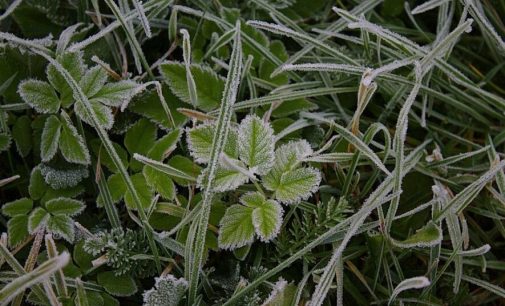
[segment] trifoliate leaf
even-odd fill
[[[208,124],[203,124],[191,129],[186,130],[188,146],[190,150],[190,153],[197,163],[205,163],[209,162],[212,145],[213,136],[217,126],[213,123],[206,123]],[[225,146],[223,150],[229,157],[237,159],[238,157],[238,134],[236,129],[230,128]]]
[[[116,276],[113,271],[109,271],[105,272],[102,272],[97,275],[97,280],[98,284],[102,286],[107,292],[114,296],[130,296],[136,293],[138,289],[136,284],[133,278],[128,275]]]
[[[297,203],[301,200],[306,200],[313,193],[317,191],[321,178],[319,170],[312,168],[298,168],[300,169],[291,170],[282,174],[279,183],[276,185],[265,184],[266,188],[274,192],[274,197],[282,203],[290,204]]]
[[[205,111],[213,110],[219,106],[224,88],[224,80],[220,77],[211,69],[199,65],[191,64],[190,69],[196,85],[197,95],[198,96],[197,107]],[[176,62],[166,62],[160,66],[160,72],[164,77],[173,93],[179,98],[186,103],[191,104],[191,102],[186,77],[186,73],[184,64]]]
[[[274,152],[275,142],[273,134],[273,130],[270,125],[265,122],[255,115],[250,115],[241,121],[238,131],[238,140],[240,158],[245,164],[249,166],[251,172],[260,174],[261,175],[266,174],[272,166],[274,161]]]
[[[253,242],[255,230],[252,220],[252,213],[254,208],[236,204],[229,207],[226,212],[220,223],[219,235],[218,239],[219,247],[223,249],[233,249],[241,247]]]
[[[53,199],[46,202],[45,206],[47,211],[53,215],[62,215],[75,216],[81,213],[85,208],[84,202],[78,200],[62,197]]]
[[[81,164],[86,165],[90,163],[90,156],[87,148],[81,135],[79,134],[66,113],[62,111],[61,116],[62,129],[61,131],[59,148],[64,158],[69,162]]]
[[[143,208],[146,209],[149,207],[153,196],[153,194],[142,173],[138,173],[130,177],[134,186]],[[137,209],[137,207],[131,193],[127,190],[124,197],[125,202],[128,207],[135,210]]]
[[[22,198],[17,200],[3,204],[2,207],[2,214],[7,215],[5,216],[13,217],[17,215],[28,215],[28,213],[32,210],[33,206],[33,201],[30,199],[26,198]]]
[[[45,123],[44,128],[42,134],[41,141],[40,154],[42,161],[47,162],[53,158],[57,151],[60,138],[61,130],[61,122],[55,115],[51,115],[53,116],[48,117]]]
[[[434,223],[430,221],[427,225],[420,229],[414,234],[405,240],[401,241],[392,240],[393,244],[394,245],[401,248],[426,247],[431,247],[440,244],[442,240],[442,232],[440,228]]]
[[[27,238],[29,234],[28,229],[28,217],[27,213],[22,215],[17,215],[13,217],[9,220],[7,224],[8,232],[8,242],[11,247],[14,247]]]
[[[40,207],[38,207],[32,211],[29,217],[28,224],[28,228],[29,232],[33,234],[34,233],[36,232],[41,228],[45,227],[50,217],[46,210]]]
[[[69,216],[63,215],[51,215],[47,223],[47,230],[57,237],[59,236],[72,243],[74,239],[75,235],[74,222]]]
[[[55,113],[59,110],[60,106],[60,101],[55,91],[52,86],[48,83],[43,81],[35,80],[26,80],[19,85],[18,92],[24,101],[24,102],[28,104],[38,112],[41,113]]]
[[[31,126],[32,121],[29,117],[25,115],[18,118],[12,128],[11,134],[16,143],[16,147],[18,152],[22,157],[26,157],[30,152],[33,146],[32,134],[33,134]]]
[[[118,107],[124,104],[128,104],[134,95],[138,93],[139,85],[131,80],[123,80],[117,82],[105,84],[98,92],[91,97],[90,101],[99,102],[106,105],[114,107]]]
[[[107,130],[111,129],[113,125],[114,121],[114,116],[113,118],[112,110],[107,106],[102,104],[95,101],[89,101],[97,118],[101,126]],[[83,103],[78,100],[74,105],[74,111],[83,121],[92,126],[94,126],[93,122],[84,109],[85,107]]]
[[[71,105],[74,101],[73,96],[73,92],[65,79],[56,69],[52,64],[47,66],[46,73],[49,81],[58,92],[59,92],[62,106],[67,107]],[[57,57],[57,61],[63,66],[78,83],[83,75],[84,75],[85,67],[83,60],[83,52],[67,52]]]
[[[92,97],[101,90],[107,80],[108,75],[106,71],[102,67],[97,65],[89,69],[82,78],[80,82],[80,86],[84,93],[88,97]]]
[[[182,278],[178,279],[171,275],[172,274],[168,274],[163,276],[155,278],[155,284],[153,288],[144,292],[143,297],[144,302],[143,306],[177,306],[183,298],[186,291],[188,287],[188,284],[186,280]]]
[[[11,142],[11,137],[9,134],[5,133],[0,133],[0,152],[5,151],[8,149],[9,149]]]

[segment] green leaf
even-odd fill
[[[252,220],[252,214],[254,208],[236,204],[229,207],[226,212],[220,223],[219,235],[218,239],[219,247],[223,249],[235,249],[246,245],[253,242],[255,230]]]
[[[278,184],[276,185],[265,184],[266,189],[273,191],[276,199],[283,203],[290,204],[297,203],[302,200],[306,200],[313,193],[317,191],[321,178],[319,170],[312,168],[300,168],[283,173]]]
[[[36,232],[41,228],[45,227],[50,217],[46,210],[40,207],[36,207],[31,213],[29,217],[28,224],[28,228],[29,232],[33,234],[34,233]]]
[[[11,134],[16,144],[17,149],[19,153],[22,157],[26,157],[30,152],[33,146],[32,136],[31,119],[26,115],[18,118],[15,123],[12,129]]]
[[[274,161],[274,154],[275,140],[273,134],[273,130],[270,125],[265,122],[255,115],[250,115],[241,121],[238,131],[238,140],[240,158],[245,164],[249,166],[251,172],[260,174],[261,175],[266,174],[272,166]]]
[[[117,82],[105,84],[99,91],[90,98],[90,102],[99,102],[106,105],[114,107],[118,107],[124,104],[128,104],[134,95],[138,93],[139,85],[131,80],[123,80]]]
[[[212,186],[212,190],[215,192],[223,192],[233,190],[249,181],[249,177],[237,169],[220,163],[217,168]],[[207,167],[200,175],[197,180],[197,186],[201,188],[205,185],[208,176],[207,173]],[[240,164],[244,167],[242,162],[236,160],[234,161]]]
[[[29,234],[28,229],[28,215],[26,214],[24,215],[17,215],[13,217],[9,220],[7,224],[8,230],[8,240],[9,246],[14,247],[27,238]]]
[[[209,162],[212,145],[213,137],[216,127],[215,123],[206,123],[193,128],[186,130],[188,147],[189,147],[191,156],[194,158],[197,163],[207,163]],[[236,129],[230,128],[229,130],[227,139],[223,150],[230,158],[238,158],[237,141],[238,143],[238,134]]]
[[[131,179],[139,198],[143,208],[146,209],[149,207],[152,200],[153,194],[142,173],[138,173],[130,177]],[[124,195],[125,204],[132,210],[136,210],[136,206],[132,196],[129,190]]]
[[[56,235],[60,236],[69,242],[73,242],[75,234],[74,225],[74,221],[69,216],[63,215],[51,215],[47,223],[47,230],[52,233]]]
[[[145,155],[154,145],[156,141],[156,137],[157,129],[156,125],[144,118],[142,118],[129,128],[125,135],[124,144],[130,154],[138,153]]]
[[[156,141],[156,142],[148,152],[147,157],[148,157],[154,160],[161,161],[165,159],[172,151],[174,151],[180,138],[182,133],[182,129],[174,129],[174,130],[165,135]]]
[[[47,211],[53,215],[62,215],[75,216],[81,213],[85,208],[84,202],[78,200],[62,197],[53,199],[46,202],[45,206]]]
[[[65,107],[69,107],[74,101],[73,92],[64,78],[55,68],[51,63],[47,68],[46,73],[49,81],[58,92],[59,92],[62,106]],[[83,56],[82,52],[69,52],[62,54],[56,59],[70,74],[78,83],[85,72],[85,66],[83,60]]]
[[[294,284],[287,284],[287,282],[281,278],[274,284],[271,294],[263,303],[262,306],[291,306],[296,298],[297,288]]]
[[[167,85],[163,84],[162,89],[163,96],[166,101],[169,101],[168,106],[171,116],[166,113],[157,93],[155,89],[147,90],[135,98],[133,102],[128,107],[128,109],[147,118],[156,123],[161,127],[167,129],[174,128],[172,118],[176,127],[183,126],[187,120],[186,116],[183,115],[177,111],[177,108],[186,106],[186,104],[176,97],[169,89]]]
[[[9,134],[5,133],[0,133],[0,152],[8,150],[10,146],[11,142],[11,137]]]
[[[271,75],[277,67],[276,65],[266,59],[262,57],[261,60],[258,74],[260,78],[271,83],[278,85],[286,85],[289,81],[287,74],[280,74],[272,78],[271,79]],[[271,52],[276,56],[279,60],[284,61],[288,60],[289,56],[283,43],[279,39],[271,42],[269,47]]]
[[[131,276],[128,275],[116,276],[113,271],[109,271],[105,272],[102,272],[97,275],[97,280],[98,284],[102,286],[107,292],[114,296],[130,296],[136,293],[138,289],[134,280]]]
[[[224,88],[224,80],[220,77],[212,70],[203,66],[191,64],[190,69],[196,85],[198,100],[197,107],[205,111],[213,110],[219,106]],[[173,93],[179,98],[186,103],[191,104],[191,102],[186,77],[186,72],[184,64],[176,62],[166,62],[160,66],[160,72],[164,77]]]
[[[143,170],[142,172],[146,180],[146,183],[153,189],[160,194],[162,198],[169,200],[174,198],[176,193],[175,186],[173,181],[169,175],[154,168],[149,166],[144,166]]]
[[[111,109],[107,106],[102,104],[95,101],[89,101],[95,113],[100,124],[104,129],[108,130],[112,128],[114,121],[114,117]],[[82,102],[78,101],[74,105],[74,110],[77,115],[85,122],[93,127],[93,122],[88,115]]]
[[[401,241],[397,241],[393,239],[392,240],[393,245],[403,248],[424,247],[431,247],[440,244],[442,240],[442,232],[440,228],[434,223],[431,220],[427,225],[420,229],[414,234],[405,240]]]
[[[186,291],[188,287],[188,284],[186,280],[182,278],[178,279],[171,274],[167,274],[160,277],[155,277],[155,284],[153,288],[144,292],[143,296],[144,306],[177,306],[183,298]]]
[[[281,226],[282,222],[282,218],[283,210],[280,204],[273,200],[265,200],[261,194],[256,193],[256,199],[254,204],[256,205],[252,215],[252,219],[256,234],[258,235],[261,241],[266,242],[270,241],[277,236],[280,231]],[[245,204],[249,201],[251,196],[245,194],[241,199]],[[252,206],[249,202],[248,206]]]
[[[90,140],[91,148],[94,153],[99,159],[100,164],[103,165],[113,172],[117,174],[118,170],[112,159],[107,151],[103,146],[101,140],[97,139]],[[120,145],[112,141],[112,144],[121,161],[126,168],[129,164],[128,159],[128,154],[124,148]]]
[[[59,110],[60,106],[60,101],[55,91],[52,86],[48,83],[43,81],[35,80],[26,80],[19,84],[18,92],[24,101],[24,102],[28,104],[38,112],[41,113],[55,113]]]
[[[39,166],[36,166],[32,171],[30,177],[30,181],[28,190],[31,198],[34,200],[39,200],[43,196],[46,191],[47,186],[45,182]]]
[[[175,155],[168,160],[167,164],[172,167],[196,179],[200,174],[203,169],[188,158],[184,156],[179,155]],[[192,183],[188,180],[173,177],[173,180],[180,185],[185,186],[189,183]]]
[[[60,150],[64,158],[69,162],[86,165],[90,163],[90,156],[87,148],[81,135],[79,134],[66,113],[62,111],[61,114],[61,118],[62,128],[60,138],[60,145],[59,143]]]
[[[99,92],[102,88],[107,80],[108,76],[106,71],[102,67],[97,65],[87,70],[80,82],[80,86],[84,93],[88,98],[93,96]]]
[[[33,206],[33,201],[30,199],[26,198],[22,198],[17,200],[3,204],[2,207],[2,213],[7,216],[12,217],[16,216],[17,215],[28,215],[28,213],[32,210]]]
[[[111,196],[112,202],[115,203],[119,202],[123,197],[126,192],[127,188],[125,183],[121,175],[117,173],[112,175],[107,179],[107,183]],[[103,206],[103,201],[102,196],[100,193],[97,199],[97,203],[101,206]]]
[[[46,120],[42,134],[41,141],[40,153],[42,161],[46,162],[52,159],[56,153],[58,148],[58,144],[60,139],[61,129],[61,123],[59,119],[54,115],[52,115]]]

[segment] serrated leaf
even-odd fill
[[[61,131],[59,148],[64,158],[69,162],[86,165],[90,163],[90,156],[87,148],[81,135],[79,134],[66,113],[62,111],[61,116],[62,129]]]
[[[91,148],[94,153],[99,159],[100,164],[103,165],[113,172],[117,174],[118,170],[112,159],[109,154],[105,148],[103,148],[102,142],[98,139],[94,139],[90,141]],[[120,145],[112,141],[112,144],[121,161],[126,168],[129,164],[128,158],[128,154],[124,148]]]
[[[30,181],[28,190],[31,198],[34,200],[39,200],[43,196],[46,191],[47,186],[42,175],[40,167],[35,167],[32,171],[30,177]]]
[[[52,233],[59,236],[72,243],[75,235],[74,222],[69,216],[63,215],[51,215],[47,223],[47,230]]]
[[[45,123],[41,139],[40,155],[42,161],[47,162],[53,158],[57,151],[60,138],[61,130],[61,123],[55,115],[51,115],[53,116],[48,117]]]
[[[293,285],[294,284],[289,284],[284,280],[281,277],[274,285],[273,289],[268,298],[265,300],[261,306],[289,306],[293,304],[293,302],[296,297],[297,290],[297,286]]]
[[[89,101],[94,111],[101,126],[107,130],[111,129],[113,125],[114,121],[114,117],[111,109],[107,106],[102,104],[95,101]],[[74,104],[74,110],[81,120],[82,120],[93,127],[93,122],[86,112],[82,102],[78,101]]]
[[[149,207],[153,196],[154,195],[141,172],[131,176],[131,180],[134,186],[139,198],[143,208],[146,209]],[[125,204],[131,209],[135,210],[136,206],[132,196],[129,190],[127,190],[124,196]]]
[[[254,208],[236,204],[229,207],[221,220],[218,239],[219,247],[223,249],[233,249],[241,247],[253,242],[255,230],[251,216]]]
[[[26,115],[18,118],[12,128],[11,133],[12,138],[15,140],[16,146],[18,152],[22,157],[26,157],[30,152],[32,148],[33,144],[32,137],[31,119]]]
[[[148,185],[158,193],[165,199],[170,200],[174,198],[176,192],[174,183],[170,176],[160,171],[148,166],[144,166],[143,170],[142,172],[145,178]]]
[[[136,153],[145,155],[149,150],[155,144],[156,138],[157,129],[155,124],[144,118],[142,118],[129,128],[125,135],[124,144],[130,154]]]
[[[213,137],[216,127],[215,123],[209,123],[200,125],[191,129],[186,130],[188,147],[189,147],[191,156],[199,163],[207,163],[209,162],[212,145]],[[238,134],[236,129],[230,128],[226,142],[223,151],[230,157],[236,159],[238,158]]]
[[[280,230],[282,219],[283,209],[277,202],[272,200],[268,200],[260,207],[254,209],[252,217],[253,223],[256,233],[259,237],[261,241],[266,242],[270,241],[277,236]]]
[[[80,86],[84,93],[87,97],[91,97],[98,93],[102,88],[107,80],[108,76],[106,71],[102,67],[97,65],[87,70],[85,74],[82,78],[80,82]]]
[[[108,271],[106,272],[102,272],[97,275],[97,280],[98,284],[102,286],[107,292],[114,296],[130,296],[136,293],[138,289],[134,280],[131,276],[125,275],[120,276],[116,276],[113,271]]]
[[[215,192],[223,192],[233,190],[249,181],[249,177],[237,169],[227,166],[228,165],[219,164],[217,168],[212,186],[212,190]],[[197,186],[201,187],[204,186],[207,179],[207,167],[200,175],[197,180]],[[235,162],[240,162],[239,160]]]
[[[50,216],[45,209],[44,209],[40,207],[36,207],[31,213],[29,217],[28,224],[28,228],[29,232],[33,234],[33,233],[37,232],[40,228],[42,228],[46,226]]]
[[[13,217],[9,220],[7,224],[8,232],[8,242],[11,247],[13,247],[17,245],[29,236],[28,227],[28,214],[23,215],[17,215]]]
[[[300,168],[294,170],[288,171],[282,174],[279,183],[276,185],[265,184],[266,189],[273,191],[276,199],[283,203],[290,204],[297,203],[301,200],[306,200],[313,193],[317,191],[321,178],[319,170],[312,168]]]
[[[420,229],[414,234],[405,240],[401,241],[392,240],[393,245],[403,248],[424,247],[431,247],[440,244],[442,240],[442,232],[440,228],[434,223],[430,221],[427,225]]]
[[[191,64],[190,69],[196,85],[198,100],[196,106],[200,109],[207,111],[213,110],[219,106],[224,88],[224,80],[220,77],[212,70],[203,66]],[[164,77],[173,93],[179,98],[186,103],[191,104],[191,102],[186,77],[186,69],[184,64],[176,62],[166,62],[160,66],[160,72]]]
[[[56,190],[75,187],[84,179],[88,177],[89,175],[88,169],[84,166],[78,165],[68,165],[62,169],[59,169],[47,164],[40,164],[39,168],[46,184],[48,184],[52,188]]]
[[[182,278],[178,279],[171,275],[172,274],[168,274],[163,276],[155,278],[155,284],[153,288],[144,292],[143,297],[144,306],[177,306],[180,302],[184,296],[184,294],[188,288],[188,284],[186,280]]]
[[[112,175],[107,179],[108,190],[109,189],[111,197],[113,203],[116,203],[120,201],[123,197],[126,192],[127,188],[125,183],[123,179],[120,174],[117,173]],[[103,206],[103,201],[102,196],[100,193],[97,199],[97,203],[101,206]]]
[[[170,153],[175,149],[180,138],[182,133],[182,129],[175,129],[162,137],[156,141],[156,142],[148,152],[147,157],[148,157],[154,160],[161,161],[165,159],[168,155]]]
[[[124,104],[128,104],[132,98],[138,91],[139,85],[131,80],[123,80],[117,82],[105,84],[103,87],[90,98],[90,102],[98,102],[110,106],[114,107],[118,107]]]
[[[81,213],[85,208],[84,202],[78,200],[62,197],[53,199],[46,202],[45,206],[47,211],[53,215],[62,215],[75,216]]]
[[[2,207],[2,214],[7,215],[5,216],[13,217],[17,215],[26,215],[32,210],[33,206],[33,201],[30,199],[26,198],[22,198],[17,200],[3,204]]]
[[[49,81],[58,92],[59,92],[62,106],[67,107],[71,105],[74,101],[73,94],[72,90],[62,75],[55,68],[52,64],[47,66],[46,73]],[[83,52],[66,52],[66,53],[59,55],[56,60],[64,67],[78,83],[85,72],[85,66],[83,60]]]
[[[26,80],[19,85],[18,92],[22,99],[39,113],[55,113],[59,110],[60,106],[60,101],[55,91],[52,86],[48,83],[43,81],[35,80]]]
[[[240,158],[245,164],[249,166],[251,172],[260,174],[261,175],[266,174],[272,166],[274,161],[274,154],[275,140],[273,134],[273,130],[270,125],[265,122],[255,115],[250,115],[241,121],[238,131],[238,140]]]
[[[11,142],[11,137],[9,134],[5,133],[0,133],[0,152],[2,152],[8,150],[10,146]]]

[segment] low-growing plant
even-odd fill
[[[503,87],[505,44],[504,5],[498,1],[450,0],[412,1],[383,0],[330,2],[317,0],[129,1],[14,0],[2,2],[0,69],[0,305],[266,305],[368,305],[372,304],[499,305],[505,297],[503,272],[505,196],[504,145],[505,100]]]

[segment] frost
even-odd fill
[[[263,302],[262,306],[271,306],[276,305],[278,304],[273,304],[274,300],[280,295],[284,293],[282,292],[285,290],[288,283],[281,277],[274,285],[274,286],[270,294],[267,299]]]
[[[45,182],[49,185],[54,189],[63,189],[77,186],[81,181],[89,176],[89,172],[86,167],[82,166],[78,166],[71,169],[57,169],[45,164],[40,164],[40,170]]]
[[[421,276],[419,277],[414,277],[407,279],[404,280],[398,284],[398,285],[394,290],[389,300],[388,305],[391,305],[398,295],[402,292],[406,290],[415,289],[419,289],[424,288],[430,285],[431,283],[428,278],[424,277],[425,276]]]
[[[212,143],[216,127],[216,123],[205,123],[190,129],[186,128],[186,137],[191,156],[194,158],[197,163],[208,163],[211,157]],[[230,158],[238,158],[238,140],[237,129],[230,127],[229,131],[223,150]]]
[[[183,298],[184,294],[188,287],[188,282],[183,278],[177,279],[172,275],[168,274],[160,277],[155,277],[155,284],[153,288],[149,290],[144,292],[143,297],[144,306],[177,306]]]
[[[65,159],[69,162],[86,165],[90,163],[90,157],[89,152],[87,148],[81,135],[76,130],[67,114],[62,110],[61,115],[62,130],[61,130],[59,147],[62,154]]]
[[[347,73],[354,74],[362,74],[366,68],[358,66],[345,64],[321,63],[322,64],[313,63],[315,64],[310,63],[306,64],[285,64],[280,67],[280,71],[326,71]]]
[[[33,80],[26,80],[21,82],[18,88],[18,92],[22,99],[39,113],[55,113],[59,110],[60,106],[60,101],[56,93],[52,87],[49,83],[43,81]]]
[[[148,38],[151,38],[152,34],[149,22],[147,17],[145,13],[144,7],[142,1],[137,0],[133,0],[133,3],[136,10],[138,14],[138,19],[139,19],[141,23],[145,33]]]
[[[429,0],[415,7],[411,12],[413,15],[423,13],[427,11],[431,10],[440,6],[445,3],[449,2],[451,0]]]
[[[105,70],[101,66],[97,65],[87,70],[85,74],[80,81],[80,86],[83,92],[87,97],[91,97],[98,93],[104,85],[107,80],[108,76]]]
[[[56,116],[53,115],[46,119],[46,120],[42,134],[41,139],[40,151],[41,161],[46,162],[52,159],[56,153],[58,148],[58,144],[60,139],[61,129],[61,123]]]

